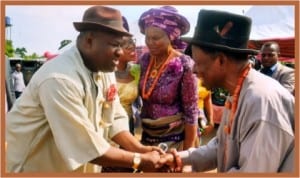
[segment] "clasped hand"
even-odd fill
[[[171,150],[167,152],[163,152],[162,150],[156,149],[155,150],[147,153],[144,153],[142,156],[142,161],[140,167],[139,167],[142,171],[147,172],[182,172],[182,163],[181,159],[177,153],[176,149],[171,149]]]

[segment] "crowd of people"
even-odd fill
[[[148,49],[142,56],[137,56],[134,36],[130,32],[126,18],[116,9],[104,6],[92,6],[85,11],[81,22],[73,22],[74,27],[79,33],[76,43],[72,48],[44,64],[34,75],[7,115],[6,124],[6,172],[91,172],[95,173],[106,172],[181,172],[189,165],[192,172],[201,172],[215,169],[219,172],[293,172],[295,168],[294,144],[295,130],[294,122],[295,86],[294,70],[281,65],[278,59],[280,54],[279,45],[274,42],[265,43],[260,50],[262,58],[262,68],[255,69],[248,57],[257,55],[259,51],[247,47],[251,29],[251,19],[245,16],[214,10],[200,10],[193,37],[183,37],[191,28],[188,19],[171,6],[152,8],[142,13],[138,21],[140,32],[145,35],[145,43]],[[228,92],[222,117],[217,133],[207,144],[201,144],[201,136],[215,128],[211,92],[215,88],[223,88]],[[139,119],[141,123],[142,133],[140,141],[135,136],[135,126]]]

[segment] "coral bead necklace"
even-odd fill
[[[158,64],[157,66],[157,59],[155,56],[152,60],[151,58],[151,61],[154,61],[152,66],[151,68],[152,68],[150,75],[151,78],[155,78],[158,73],[158,71],[161,66],[165,61],[163,61],[159,63]]]
[[[156,59],[152,58],[151,60],[150,58],[150,63],[147,68],[147,69],[143,83],[142,90],[142,95],[143,99],[148,99],[152,93],[158,81],[158,80],[162,73],[165,69],[170,60],[174,57],[175,57],[176,53],[172,50],[165,61],[160,63],[157,67],[156,64]],[[154,80],[147,91],[146,90],[146,84],[149,78],[149,77],[154,79]],[[150,74],[150,70],[152,67],[153,69]]]
[[[230,109],[231,111],[229,117],[229,121],[224,127],[224,131],[226,134],[230,134],[232,125],[234,118],[238,103],[238,101],[242,85],[244,80],[251,68],[251,65],[249,64],[243,69],[242,73],[239,78],[233,94],[232,97],[233,97],[233,101],[231,102],[227,100],[226,100],[225,104],[225,108]]]
[[[243,70],[238,80],[237,85],[234,90],[234,92],[232,96],[233,98],[232,102],[228,101],[228,98],[225,103],[225,108],[231,110],[229,117],[229,121],[227,121],[228,123],[223,127],[225,134],[229,135],[231,133],[232,127],[232,126],[238,103],[238,101],[242,85],[243,85],[244,80],[248,74],[251,68],[251,64],[248,64]],[[227,141],[225,141],[224,148],[223,166],[224,165],[226,165],[227,160],[228,156],[227,153],[228,155],[227,146],[228,148]]]

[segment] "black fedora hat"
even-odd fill
[[[193,38],[186,37],[182,37],[182,40],[191,44],[220,50],[226,52],[238,53],[253,54],[257,54],[258,52],[257,50],[249,49],[247,47],[251,29],[251,19],[248,17],[227,12],[212,10],[200,10],[198,15],[198,19]]]
[[[127,36],[132,36],[123,26],[123,22],[121,13],[117,10],[109,7],[101,6],[92,6],[86,10],[83,16],[82,22],[75,22],[73,23],[76,30],[82,32],[80,31],[93,30],[109,30],[109,31]]]

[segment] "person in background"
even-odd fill
[[[6,104],[7,108],[6,112],[10,110],[12,106],[15,101],[16,100],[15,95],[13,84],[12,75],[12,70],[8,56],[5,55],[5,90],[6,95],[5,100],[6,98]]]
[[[284,65],[279,62],[280,50],[278,43],[274,42],[270,41],[272,42],[267,42],[262,45],[261,50],[261,60],[263,68],[260,71],[266,75],[271,77],[278,81],[281,85],[282,85],[292,94],[295,88],[295,78],[294,69],[291,68]]]
[[[13,87],[15,94],[16,99],[20,97],[25,88],[25,84],[23,75],[22,71],[22,67],[20,63],[17,63],[15,66],[15,70],[12,74],[12,81]]]
[[[141,76],[139,84],[139,90],[141,94],[143,105],[141,112],[142,128],[143,129],[141,143],[148,145],[157,145],[163,142],[167,144],[169,148],[176,148],[180,150],[184,150],[194,146],[195,140],[197,136],[197,130],[198,110],[197,103],[198,99],[197,94],[197,80],[192,70],[194,63],[190,57],[181,53],[186,48],[186,44],[179,39],[180,35],[184,35],[189,31],[190,25],[186,18],[178,13],[174,7],[170,6],[164,6],[157,8],[152,8],[143,13],[140,17],[138,22],[141,33],[145,34],[145,42],[150,52],[145,53],[139,60],[141,67]]]
[[[249,61],[254,69],[256,70],[260,70],[261,68],[261,61],[256,58],[255,55],[249,55],[248,57]]]
[[[196,146],[199,146],[201,143],[201,136],[204,136],[210,133],[214,129],[213,110],[212,100],[211,95],[211,91],[206,89],[202,84],[202,80],[198,80],[198,97],[199,95],[198,104],[199,111],[198,122],[199,129],[198,132],[198,138],[196,144]]]
[[[115,72],[117,83],[118,94],[120,98],[120,101],[122,105],[125,109],[128,115],[129,119],[129,127],[130,133],[134,135],[134,127],[135,123],[133,115],[134,115],[132,108],[133,103],[135,102],[138,96],[138,83],[140,75],[140,66],[137,64],[131,62],[136,62],[136,53],[135,49],[136,49],[135,39],[134,38],[125,36],[127,37],[123,37],[124,43],[122,47],[124,52],[122,56],[120,56],[118,66],[117,64],[117,69]],[[129,28],[128,23],[125,17],[123,15],[123,26],[129,33]]]
[[[178,152],[174,149],[167,154],[161,157],[160,163],[169,165],[174,171],[181,171],[182,165],[191,164],[194,171],[207,171],[217,168],[217,172],[248,172],[257,173],[288,172],[292,173],[296,169],[294,165],[295,153],[294,141],[295,143],[294,117],[295,99],[285,88],[276,81],[262,74],[251,67],[248,58],[249,54],[257,54],[257,51],[247,48],[251,27],[251,19],[248,17],[227,12],[202,9],[199,13],[196,29],[193,38],[185,38],[184,40],[192,44],[192,54],[195,61],[194,70],[198,77],[202,79],[203,86],[209,89],[216,87],[220,87],[226,89],[230,94],[227,98],[223,115],[216,137],[209,141],[209,143],[200,147]]]
[[[85,11],[81,22],[74,22],[75,29],[80,32],[77,39],[76,45],[43,65],[34,75],[22,95],[15,103],[7,115],[6,126],[6,139],[7,143],[6,166],[7,172],[97,172],[101,171],[101,166],[117,166],[138,169],[144,171],[155,171],[158,162],[163,151],[157,147],[143,145],[129,132],[127,115],[120,103],[116,87],[115,70],[120,57],[124,54],[121,46],[124,36],[133,36],[123,28],[121,13],[115,9],[103,6],[92,6]],[[107,142],[109,138],[126,150],[113,147]]]

